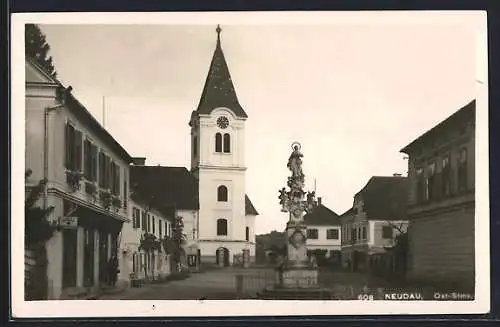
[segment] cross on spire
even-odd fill
[[[219,24],[218,23],[216,30],[217,34],[217,38],[220,43],[220,34],[222,30]]]

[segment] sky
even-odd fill
[[[284,229],[288,216],[280,211],[278,190],[285,186],[289,171],[286,166],[293,141],[299,141],[302,147],[306,188],[312,190],[316,183],[316,195],[322,197],[322,203],[340,215],[351,207],[354,194],[363,188],[371,176],[390,176],[396,173],[407,175],[407,162],[399,150],[476,97],[476,25],[466,23],[467,19],[456,19],[437,24],[414,21],[393,24],[364,23],[340,24],[258,24],[222,24],[221,43],[240,103],[249,117],[246,123],[246,191],[260,214],[256,221],[256,233]],[[148,165],[182,166],[190,168],[190,129],[187,122],[198,104],[216,43],[215,25],[143,25],[45,24],[40,27],[46,35],[59,79],[64,85],[73,87],[73,94],[83,103],[99,122],[103,123],[103,96],[105,111],[105,127],[132,156],[144,156]]]

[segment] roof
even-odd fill
[[[364,205],[363,209],[367,216],[368,220],[402,220],[406,215],[408,196],[408,187],[409,185],[407,177],[393,176],[373,176],[368,182],[364,188],[355,195],[362,197]]]
[[[304,217],[304,221],[306,225],[341,225],[340,216],[322,204],[321,204],[314,208],[312,212],[305,215]]]
[[[218,35],[216,47],[212,59],[204,87],[197,110],[197,114],[209,114],[215,109],[219,107],[225,107],[233,111],[236,117],[247,118],[247,115],[239,103],[229,71],[221,46],[220,37],[220,29],[218,29]]]
[[[259,214],[256,210],[251,201],[249,197],[245,193],[245,215],[259,215]]]
[[[25,57],[27,62],[38,70],[45,76],[49,76],[51,84],[53,82],[58,88],[58,95],[61,96],[66,108],[74,114],[77,119],[78,119],[87,126],[113,151],[128,163],[132,163],[132,157],[98,121],[93,116],[70,92],[71,92],[72,87],[64,87],[61,82],[54,78],[37,63],[33,59]]]
[[[184,167],[148,166],[130,166],[130,182],[133,192],[139,197],[146,201],[153,199],[153,204],[156,208],[165,210],[173,206],[177,209],[199,210],[198,191],[198,182],[190,172]]]
[[[426,132],[419,137],[403,148],[400,152],[408,154],[410,152],[415,148],[420,145],[421,145],[427,141],[440,136],[440,135],[445,129],[452,128],[456,129],[460,128],[465,123],[475,120],[475,115],[476,101],[475,99],[470,102],[461,108],[443,121]]]

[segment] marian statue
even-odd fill
[[[292,173],[292,178],[295,178],[301,181],[303,181],[304,175],[302,169],[302,159],[303,155],[300,151],[299,145],[295,144],[293,147],[293,151],[291,155],[290,156],[287,166],[290,170]]]

